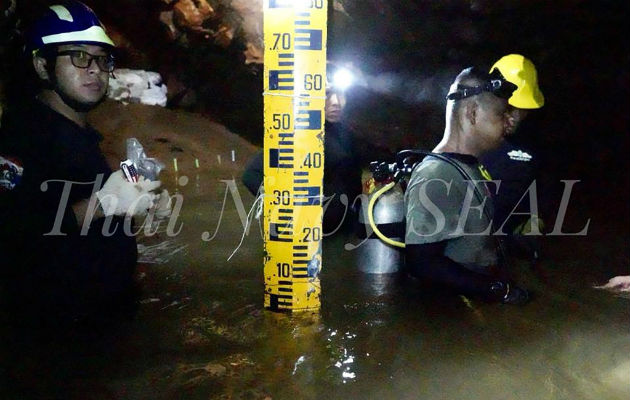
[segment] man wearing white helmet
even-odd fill
[[[137,260],[136,240],[123,226],[131,224],[131,217],[146,213],[156,199],[154,192],[161,184],[141,179],[136,183],[128,182],[119,170],[113,173],[99,147],[102,136],[87,123],[87,114],[105,98],[110,75],[114,68],[114,44],[91,9],[78,1],[67,1],[48,7],[27,33],[25,50],[40,84],[37,94],[25,107],[13,107],[3,117],[0,139],[0,221],[2,227],[0,246],[2,262],[0,281],[14,308],[24,310],[23,317],[36,316],[38,323],[47,318],[54,323],[128,311],[133,304],[136,291],[133,277]]]

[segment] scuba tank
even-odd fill
[[[362,230],[364,242],[359,246],[357,255],[359,270],[365,273],[378,274],[387,274],[397,272],[404,261],[404,256],[401,248],[387,243],[380,238],[371,225],[370,218],[381,233],[395,241],[404,241],[405,229],[404,218],[405,220],[404,194],[399,187],[383,195],[376,196],[376,192],[370,194],[368,204],[363,203],[359,217],[359,223]],[[372,199],[376,199],[371,210],[369,206]]]
[[[386,293],[393,273],[403,268],[404,256],[405,218],[406,211],[403,194],[406,189],[406,180],[411,174],[416,165],[428,155],[452,165],[462,176],[466,180],[472,180],[469,173],[454,160],[445,155],[416,150],[404,150],[396,154],[396,162],[392,164],[374,162],[369,165],[373,175],[373,180],[384,185],[369,197],[366,219],[378,239],[370,237],[360,246],[359,269],[368,274],[363,285],[379,296]],[[527,291],[511,284],[507,279],[508,274],[505,265],[506,254],[502,241],[495,237],[499,261],[503,276],[500,280],[490,283],[486,289],[488,298],[511,304],[524,304],[529,298]],[[479,188],[475,186],[474,195],[481,205],[484,201],[484,196]],[[402,225],[401,231],[388,232],[391,237],[385,234],[392,225]],[[489,222],[493,219],[485,206],[482,210]],[[400,183],[399,188],[393,192],[387,193],[393,188]],[[471,307],[467,299],[462,297],[467,305]]]
[[[402,250],[404,246],[405,226],[404,186],[400,185],[396,186],[398,182],[399,170],[395,165],[376,161],[369,164],[374,186],[383,186],[369,195],[367,204],[362,203],[362,209],[359,218],[359,222],[363,229],[361,237],[364,241],[358,248],[357,260],[359,271],[370,274],[390,274],[398,272],[404,263],[404,254]]]
[[[366,232],[373,232],[359,248],[359,268],[362,272],[379,274],[396,272],[402,268],[404,259],[405,216],[404,193],[406,189],[407,180],[416,166],[428,155],[448,163],[461,173],[465,179],[472,179],[462,167],[446,155],[419,150],[402,150],[396,154],[396,162],[391,164],[375,161],[370,164],[374,182],[384,185],[369,196],[367,210],[360,215],[360,222],[367,220]],[[505,251],[501,240],[496,240],[500,258],[505,258]],[[480,203],[483,203],[483,197],[477,188],[474,193]],[[397,185],[397,189],[389,192]]]

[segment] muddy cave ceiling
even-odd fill
[[[488,66],[501,55],[514,52],[526,54],[536,62],[547,103],[535,119],[536,129],[546,132],[529,139],[546,148],[571,147],[575,158],[586,162],[595,148],[603,160],[614,160],[620,135],[627,151],[629,65],[630,52],[621,28],[628,14],[626,1],[531,0],[503,1],[477,0],[329,0],[328,58],[350,63],[360,69],[371,83],[368,87],[350,93],[351,124],[392,148],[431,143],[442,132],[443,95],[449,82],[461,68],[471,65]],[[120,48],[119,67],[158,71],[169,88],[169,106],[203,112],[257,144],[261,144],[262,99],[262,0],[83,0],[99,15]],[[0,0],[0,20],[3,81],[9,80],[6,65],[13,62],[10,50],[15,43],[15,32],[25,26],[39,7],[55,3],[49,0]],[[556,161],[557,168],[567,168],[561,161]],[[611,100],[611,90],[620,95]]]

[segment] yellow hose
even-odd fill
[[[385,192],[389,190],[396,185],[396,182],[391,182],[380,189],[373,195],[368,204],[368,220],[373,230],[380,239],[384,242],[390,245],[402,248],[405,248],[405,243],[399,242],[389,238],[382,234],[375,223],[373,217],[373,210],[376,200]]]

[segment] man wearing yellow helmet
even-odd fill
[[[489,72],[491,77],[503,79],[513,84],[515,88],[508,100],[509,107],[506,113],[505,121],[508,138],[499,148],[484,155],[481,160],[490,173],[493,179],[501,182],[498,192],[495,198],[495,214],[496,220],[499,225],[504,223],[502,231],[511,235],[508,244],[525,251],[529,257],[536,260],[539,256],[539,245],[533,236],[522,236],[523,230],[529,226],[528,220],[530,216],[525,214],[534,211],[527,208],[528,202],[518,203],[521,198],[535,179],[537,171],[537,158],[532,151],[516,144],[512,137],[514,133],[531,110],[541,108],[544,104],[544,97],[538,85],[537,71],[532,61],[520,54],[509,54],[499,59],[491,68]],[[541,221],[536,214],[536,223],[540,225]]]

